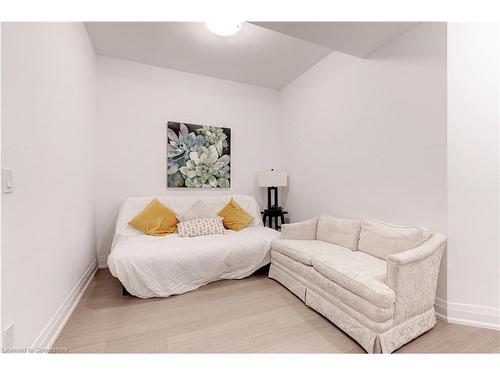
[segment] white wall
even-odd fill
[[[2,113],[1,103],[2,99],[2,63],[1,59],[2,43],[2,27],[0,22],[0,166],[2,165],[1,152],[1,143]],[[0,251],[0,330],[3,326],[2,311],[2,271],[1,273],[2,267],[2,263],[1,248]],[[4,347],[3,346],[3,335],[0,335],[0,348]],[[1,233],[2,219],[0,214],[0,242],[1,244]],[[0,213],[2,209],[2,197],[0,193]]]
[[[498,24],[479,24],[453,23],[448,25],[448,232],[449,236],[448,255],[448,318],[453,321],[464,320],[474,324],[481,322],[500,328],[499,305],[500,283],[499,228],[499,101],[499,45]]]
[[[324,212],[352,217],[371,217],[399,224],[422,225],[432,229],[446,232],[446,24],[422,24],[376,51],[366,60],[335,52],[328,56],[282,90],[281,100],[284,167],[289,171],[288,207],[293,221],[305,219]],[[444,297],[446,293],[446,267],[443,266],[438,294]]]
[[[14,321],[14,346],[25,347],[32,345],[95,258],[94,202],[92,189],[95,100],[95,56],[83,25],[78,23],[36,24],[2,23],[2,165],[14,171],[15,192],[2,196],[2,328]]]
[[[279,140],[278,135],[279,109],[279,91],[217,79],[116,59],[98,56],[97,63],[98,89],[97,217],[98,253],[100,257],[100,265],[104,265],[110,246],[116,218],[121,201],[130,195],[199,194],[199,190],[166,188],[166,132],[167,120],[230,127],[232,139],[231,152],[231,192],[253,195],[260,199],[262,192],[257,185],[257,171],[279,166]],[[202,193],[227,194],[227,190],[212,191],[204,189]]]

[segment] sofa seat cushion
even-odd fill
[[[317,271],[330,280],[338,284],[375,305],[384,308],[391,307],[395,301],[395,294],[393,290],[385,284],[386,262],[366,254],[359,252],[352,252],[345,249],[346,254],[338,253],[334,255],[315,257],[312,261],[312,265]]]
[[[333,255],[339,252],[347,252],[345,251],[353,252],[348,249],[324,241],[314,240],[299,240],[277,239],[272,241],[271,245],[272,249],[295,260],[307,265],[312,266],[312,262],[313,258],[324,255],[327,256]]]
[[[354,293],[335,282],[328,279],[311,266],[306,265],[276,251],[272,249],[271,254],[271,268],[275,271],[269,273],[270,277],[276,279],[302,299],[303,297],[296,292],[298,288],[295,283],[288,280],[288,276],[300,284],[304,285],[307,289],[307,293],[313,290],[322,295],[325,299],[339,307],[353,316],[358,320],[375,331],[384,331],[388,329],[394,316],[394,305],[387,307],[380,307]],[[276,271],[281,271],[287,275],[276,275]],[[379,323],[385,323],[380,326]]]

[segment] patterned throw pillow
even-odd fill
[[[189,237],[206,235],[223,234],[224,232],[224,228],[221,217],[206,217],[204,218],[199,218],[191,220],[183,221],[177,224],[178,235],[181,237]]]

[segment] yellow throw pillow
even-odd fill
[[[241,230],[255,219],[243,209],[232,199],[222,210],[217,213],[217,215],[223,217],[223,224],[227,229],[231,229],[237,231]]]
[[[162,204],[159,200],[155,198],[137,215],[128,223],[130,225],[136,229],[146,234],[156,236],[163,236],[176,231],[177,222],[176,214],[168,208]]]

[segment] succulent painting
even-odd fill
[[[197,148],[197,150],[190,153],[190,158],[185,165],[180,168],[181,173],[185,179],[185,185],[188,187],[229,187],[229,165],[230,159],[229,155],[224,155],[219,157],[219,153],[214,145],[210,145],[209,147],[201,146]]]
[[[224,150],[226,150],[229,145],[227,140],[228,138],[224,132],[224,128],[217,127],[211,126],[206,126],[201,129],[197,129],[196,132],[202,135],[204,140],[204,147],[210,147],[211,145],[215,146],[217,151],[219,155],[223,155]]]
[[[167,174],[175,174],[181,166],[185,165],[189,157],[189,153],[197,149],[198,146],[204,144],[204,139],[201,135],[196,136],[194,132],[189,132],[188,127],[184,124],[180,122],[178,134],[170,128],[167,128],[167,135],[168,139],[167,150]]]
[[[213,126],[204,126],[192,124],[173,122],[168,122],[167,129],[167,187],[207,188],[230,188],[230,129]]]

